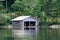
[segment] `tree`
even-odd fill
[[[13,11],[17,11],[15,12],[19,11],[22,11],[23,9],[23,5],[21,1],[19,0],[14,1],[14,4],[11,5],[12,12]]]
[[[0,2],[0,10],[4,9],[3,3],[2,5]]]

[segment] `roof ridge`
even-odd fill
[[[29,17],[32,17],[30,16],[20,16],[18,17],[17,17],[11,20],[12,21],[19,20],[23,20]]]

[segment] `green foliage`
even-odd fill
[[[18,16],[25,15],[29,15],[33,16],[38,19],[40,20],[38,21],[42,24],[52,24],[56,23],[54,24],[60,23],[60,1],[58,0],[8,0],[8,2],[7,7],[8,7],[6,11],[6,9],[4,5],[5,5],[5,2],[0,2],[0,14],[3,14],[1,15],[0,16],[1,16],[0,19],[3,21],[0,21],[0,24],[4,24],[3,23],[5,24],[5,21],[7,23],[11,22],[9,20]],[[3,20],[4,18],[4,22]],[[8,13],[7,14],[7,12],[8,12]],[[4,15],[6,16],[3,16]]]
[[[10,17],[8,14],[0,14],[0,27],[1,25],[5,25],[9,24],[11,18]]]
[[[4,7],[1,3],[0,6],[0,10],[4,8]]]
[[[11,6],[12,11],[16,12],[15,11],[17,12],[18,10],[18,12],[23,10],[23,6],[24,7],[21,1],[19,0],[14,1],[14,4],[11,5]]]

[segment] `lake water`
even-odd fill
[[[0,29],[0,40],[60,40],[60,28],[48,29],[50,28],[40,28],[37,33],[37,35],[33,35],[24,37],[19,37],[15,36],[12,34],[10,33],[12,33],[11,30],[12,29]]]
[[[40,29],[38,33],[36,34],[38,35],[33,35],[25,37],[15,37],[14,40],[60,40],[60,29],[59,28],[57,29],[48,29],[44,28],[46,29]]]

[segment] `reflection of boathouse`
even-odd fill
[[[38,31],[38,20],[30,16],[20,16],[16,18],[11,20],[12,21],[12,25],[13,27],[12,28],[13,32],[17,34],[18,32],[19,34],[20,35],[25,34],[29,33],[27,34],[31,34],[32,31],[32,33],[36,32],[37,29]]]

